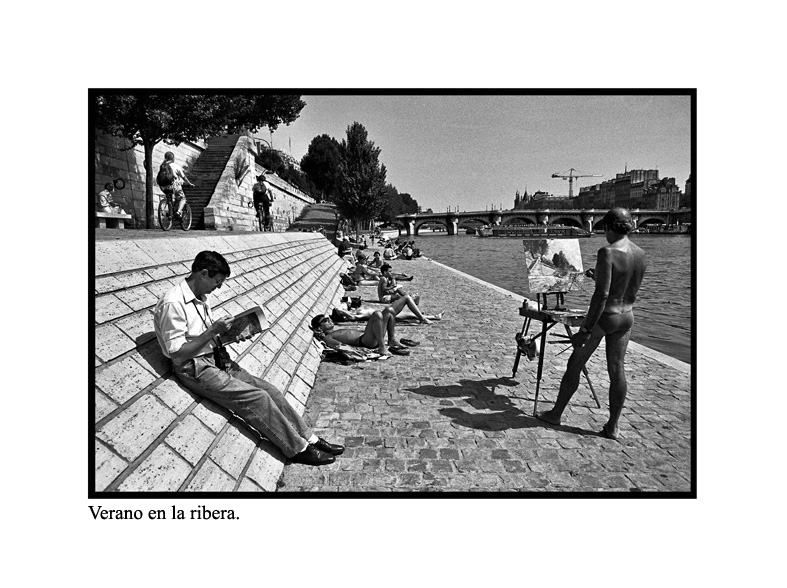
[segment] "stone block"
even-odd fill
[[[227,416],[215,410],[207,408],[208,401],[204,400],[194,408],[192,414],[198,418],[213,431],[217,433],[225,426],[228,420]]]
[[[232,478],[212,461],[208,459],[202,465],[196,475],[188,485],[185,491],[192,492],[230,492],[234,490],[237,481]]]
[[[175,413],[160,402],[153,395],[146,394],[98,430],[96,435],[111,447],[119,454],[130,461],[135,459],[144,452],[171,423],[176,417]]]
[[[122,287],[121,283],[113,276],[97,277],[93,285],[97,294],[101,294],[117,290]]]
[[[153,313],[150,309],[143,312],[133,314],[127,317],[122,318],[116,321],[115,325],[121,329],[128,337],[134,341],[135,345],[143,345],[155,338],[155,333],[153,329]]]
[[[152,391],[161,401],[177,414],[179,415],[186,411],[194,402],[192,395],[184,389],[173,379],[165,379],[155,388]]]
[[[191,472],[191,466],[167,446],[162,444],[151,453],[117,489],[122,492],[131,491],[146,492],[144,491],[176,492]]]
[[[95,302],[95,322],[101,324],[111,320],[131,313],[132,309],[112,294],[107,294],[96,297]]]
[[[109,414],[119,406],[106,396],[96,389],[95,392],[95,409],[94,422],[97,422]]]
[[[133,271],[116,275],[115,278],[122,287],[126,288],[130,288],[149,282],[150,280],[149,276],[143,271]]]
[[[135,242],[124,240],[115,241],[95,241],[95,275],[98,276],[155,265],[155,261],[142,250],[137,245],[144,240]]]
[[[169,434],[165,439],[166,443],[176,451],[192,465],[196,465],[215,438],[216,435],[195,417],[191,415],[187,415]]]
[[[155,376],[130,357],[129,357],[96,372],[96,385],[112,399],[121,404],[155,381]]]
[[[147,369],[159,376],[164,376],[169,374],[171,370],[171,361],[162,353],[157,340],[154,339],[137,347],[137,350],[130,355]]]
[[[136,311],[146,308],[153,307],[157,303],[158,298],[143,286],[139,286],[130,289],[117,292],[115,296],[133,310]]]
[[[265,380],[276,387],[280,390],[287,390],[291,379],[290,375],[286,373],[283,369],[276,364],[272,364],[265,375]]]
[[[145,269],[145,272],[150,276],[151,280],[156,280],[168,278],[171,278],[177,275],[177,272],[167,265],[162,265],[164,266],[159,266]]]
[[[276,484],[282,472],[286,458],[281,451],[268,440],[263,440],[260,444],[259,450],[253,456],[245,476],[252,480],[266,491],[271,492],[276,492]]]
[[[256,444],[256,440],[252,440],[235,427],[230,427],[226,431],[212,451],[209,457],[216,462],[222,469],[230,474],[233,478],[237,479],[251,454]]]
[[[248,478],[244,477],[237,491],[242,493],[259,492],[265,491],[259,486],[253,482]]]
[[[122,472],[126,469],[128,463],[112,452],[99,441],[94,441],[95,447],[95,490],[98,492],[102,491]]]

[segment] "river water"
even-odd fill
[[[648,255],[648,268],[639,292],[635,313],[636,319],[631,340],[687,363],[691,362],[692,321],[691,237],[686,235],[658,235],[638,234],[631,237]],[[415,240],[423,255],[490,283],[524,296],[535,299],[527,290],[524,269],[524,255],[521,238],[479,238],[473,235],[466,235],[463,230],[459,235],[448,237],[445,232],[419,235]],[[579,239],[585,269],[594,268],[597,251],[607,243],[603,235],[595,235],[589,238]],[[566,293],[566,305],[570,308],[588,308],[594,282],[586,280],[585,291]]]

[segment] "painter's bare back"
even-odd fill
[[[611,244],[604,248],[611,266],[611,278],[607,300],[603,312],[607,314],[617,314],[631,311],[636,300],[636,296],[641,284],[647,264],[645,252],[637,245],[626,238]]]

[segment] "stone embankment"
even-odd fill
[[[597,435],[608,417],[607,398],[608,380],[603,343],[587,366],[602,407],[598,409],[584,379],[567,410],[561,428],[548,425],[532,417],[537,360],[522,359],[515,379],[510,378],[516,351],[514,335],[522,329],[521,297],[429,260],[394,261],[394,271],[415,275],[404,287],[421,295],[421,310],[430,313],[445,311],[443,320],[428,326],[397,324],[397,334],[422,342],[409,356],[356,365],[321,364],[305,411],[321,435],[347,444],[346,452],[328,467],[286,466],[278,492],[393,492],[422,491],[654,492],[688,493],[692,491],[691,413],[691,366],[632,342],[627,357],[628,397],[618,442]],[[547,409],[555,397],[569,352],[564,344],[548,344],[538,408]],[[360,288],[364,300],[374,303],[373,287]]]
[[[606,390],[608,385],[603,343],[587,366],[602,405],[598,409],[584,380],[557,428],[532,417],[537,363],[523,358],[515,378],[510,378],[516,350],[514,336],[522,328],[521,297],[426,259],[394,262],[394,270],[415,275],[404,287],[421,295],[421,309],[429,313],[445,312],[443,320],[424,326],[399,321],[397,334],[422,342],[410,355],[348,366],[320,361],[307,326],[310,317],[329,308],[342,295],[337,275],[345,266],[326,239],[315,233],[247,234],[96,230],[95,331],[95,490],[99,492],[197,491],[348,492],[394,492],[427,491],[666,492],[687,495],[692,492],[691,366],[631,342],[627,358],[628,398],[621,422],[621,440],[613,441],[597,435],[607,418]],[[293,464],[285,466],[282,454],[229,413],[188,393],[175,382],[152,334],[152,308],[160,294],[187,274],[194,255],[201,249],[219,250],[229,258],[234,275],[219,292],[220,304],[233,312],[257,303],[267,307],[275,326],[266,337],[234,348],[241,365],[279,385],[321,436],[347,444],[347,450],[333,465],[317,468]],[[539,407],[547,408],[555,397],[569,352],[564,344],[550,343],[546,349]],[[379,307],[373,287],[361,287],[358,292],[367,304]]]

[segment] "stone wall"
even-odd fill
[[[104,184],[120,178],[127,184],[122,190],[115,190],[113,197],[116,203],[132,216],[132,221],[125,223],[131,228],[145,228],[145,185],[144,148],[138,145],[129,150],[130,142],[124,139],[110,136],[96,131],[94,156],[95,173],[92,199],[95,203],[97,193],[104,189]],[[207,146],[202,141],[193,143],[187,142],[177,146],[167,145],[161,142],[153,148],[153,169],[156,174],[166,151],[174,151],[177,163],[186,163],[191,167]],[[154,178],[153,184],[154,198],[154,205],[158,205],[158,200],[163,194],[156,183]]]
[[[205,210],[205,227],[223,230],[246,231],[258,231],[253,202],[253,187],[256,182],[256,178],[264,169],[253,160],[255,147],[251,136],[241,136],[229,159],[211,200]],[[271,209],[275,227],[280,230],[289,226],[298,216],[306,205],[315,203],[315,200],[273,173],[267,177],[266,183],[273,194],[274,200]],[[244,162],[249,165],[249,171],[238,185],[236,178],[236,167]]]
[[[258,231],[253,202],[252,188],[263,168],[254,162],[254,145],[251,136],[241,136],[222,174],[212,198],[205,211],[206,228],[237,231]],[[114,200],[133,218],[127,225],[132,228],[145,228],[145,183],[144,150],[140,145],[128,150],[129,141],[95,132],[95,172],[93,201],[106,183],[119,178],[124,180],[126,187],[113,193]],[[267,184],[275,196],[271,210],[276,231],[285,230],[300,214],[306,205],[313,204],[315,200],[274,174],[268,177]],[[177,163],[187,163],[191,169],[207,146],[204,141],[183,143],[177,147],[160,142],[153,150],[153,169],[156,174],[166,151],[174,151]],[[249,170],[239,186],[236,180],[235,171],[239,158],[249,163]],[[153,187],[155,207],[163,195],[154,178]]]

